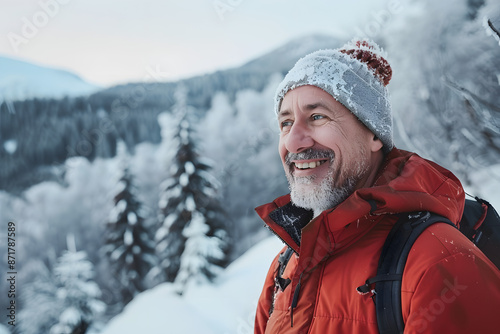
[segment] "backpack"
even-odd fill
[[[358,292],[363,293],[374,292],[373,299],[375,303],[378,327],[381,334],[403,333],[404,329],[401,304],[401,283],[405,264],[411,248],[418,237],[426,228],[437,222],[449,224],[456,228],[454,224],[446,218],[429,212],[403,213],[391,230],[384,244],[378,265],[377,275],[366,280],[365,284],[357,288]],[[475,196],[475,200],[466,199],[464,212],[459,225],[459,230],[470,240],[500,269],[500,217],[490,203]],[[275,278],[276,286],[284,290],[291,280],[282,278],[283,272],[293,252],[289,246],[286,251],[279,256],[277,274]],[[371,288],[375,283],[375,289]]]
[[[404,327],[401,304],[401,284],[404,267],[411,248],[418,237],[427,227],[437,222],[446,223],[456,227],[453,223],[446,218],[429,212],[416,212],[418,213],[402,214],[390,232],[383,246],[379,262],[376,276],[367,280],[364,284],[356,289],[361,293],[374,292],[373,298],[375,303],[379,332],[383,334],[396,333],[403,333]],[[475,197],[475,200],[466,200],[463,216],[459,225],[459,230],[470,240],[500,269],[500,217],[493,207],[485,200]],[[374,283],[376,289],[371,289]]]

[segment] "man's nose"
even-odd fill
[[[311,136],[311,130],[305,123],[299,122],[295,122],[291,127],[286,139],[286,147],[288,151],[294,153],[298,153],[313,146],[315,142]]]

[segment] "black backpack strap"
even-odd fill
[[[460,231],[467,237],[500,269],[500,217],[494,208],[490,203],[483,199],[475,197],[475,200],[466,200],[464,212],[460,224]]]
[[[381,334],[403,333],[404,329],[404,323],[402,315],[401,298],[401,285],[403,272],[409,252],[419,235],[429,226],[437,222],[447,223],[455,227],[457,227],[446,218],[427,212],[420,212],[411,214],[402,214],[390,232],[384,244],[378,266],[376,277],[367,280],[365,285],[358,287],[358,292],[363,293],[374,291],[374,299],[375,303],[378,327]],[[370,288],[375,283],[375,289]]]

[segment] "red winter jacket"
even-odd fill
[[[296,252],[291,258],[282,277],[292,281],[283,291],[275,286],[278,256],[271,264],[258,305],[254,333],[318,333],[358,333],[363,334],[378,333],[374,303],[370,294],[362,295],[355,290],[368,279],[375,276],[382,246],[389,231],[397,219],[395,213],[426,210],[447,217],[453,222],[459,222],[464,206],[464,193],[460,183],[452,173],[443,168],[412,153],[392,149],[373,186],[357,190],[346,200],[334,209],[326,211],[302,228],[300,248],[285,230],[272,219],[280,219],[280,212],[289,205],[290,199],[288,195],[256,209],[272,231]],[[498,333],[498,319],[500,307],[500,271],[465,237],[456,229],[444,223],[437,223],[425,230],[415,243],[409,254],[402,281],[402,309],[406,333]],[[296,306],[291,308],[295,294]]]

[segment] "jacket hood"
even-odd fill
[[[287,213],[291,204],[289,195],[278,198],[274,202],[256,208],[257,212],[273,232],[301,256],[306,255],[317,260],[302,264],[303,269],[309,268],[326,256],[347,247],[371,230],[382,217],[393,216],[392,220],[398,219],[394,214],[419,211],[429,211],[445,217],[456,223],[460,221],[463,211],[465,198],[463,189],[459,180],[448,170],[415,154],[394,148],[386,157],[385,161],[379,171],[372,187],[359,189],[343,202],[333,209],[325,211],[310,222],[311,216],[309,211],[294,207],[292,220],[297,219],[306,219],[302,232],[300,247],[285,229],[279,220],[291,220]]]
[[[350,210],[352,204],[361,200],[371,203],[370,213],[376,215],[420,211],[429,211],[445,217],[456,223],[460,221],[463,211],[465,200],[465,195],[461,183],[453,173],[433,162],[422,158],[416,154],[396,149],[393,149],[388,156],[377,177],[372,187],[360,189],[353,193],[350,199],[338,206],[346,206],[343,210]]]

